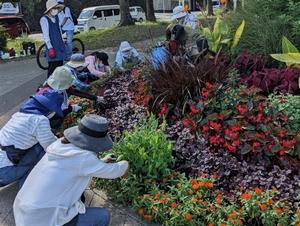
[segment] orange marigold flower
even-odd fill
[[[267,209],[267,205],[263,203],[264,204],[260,204],[261,211],[262,209],[263,211]]]
[[[178,207],[177,206],[177,203],[175,201],[171,203],[171,207],[174,208]]]
[[[250,200],[251,199],[251,195],[248,193],[246,192],[241,195],[241,199],[246,200]]]
[[[159,201],[159,203],[165,203],[167,199],[165,198],[161,198]]]
[[[205,187],[211,189],[209,188],[213,188],[213,183],[211,182],[207,182],[206,184],[205,182]]]
[[[275,208],[275,210],[274,210],[277,215],[279,215],[283,213],[283,210],[280,208]]]
[[[198,190],[200,187],[201,186],[197,183],[198,184],[193,184],[192,187],[194,190]]]
[[[154,197],[156,199],[158,199],[160,197],[160,193],[156,193]]]
[[[144,213],[144,208],[140,208],[138,211],[139,215],[143,215]]]
[[[220,224],[218,225],[220,226],[226,226],[226,224],[222,223]]]
[[[144,219],[147,221],[152,221],[153,217],[152,215],[144,215]]]
[[[272,205],[273,204],[273,200],[271,199],[268,200],[269,205]]]
[[[236,222],[237,225],[242,225],[242,223],[241,219],[237,219]]]
[[[192,202],[194,204],[195,204],[199,201],[196,199],[192,199],[191,203]]]
[[[218,194],[216,198],[218,199],[222,199],[223,197],[223,195],[222,194]]]
[[[214,224],[210,223],[209,222],[208,226],[214,226]]]
[[[263,190],[258,187],[255,188],[255,193],[259,195],[261,195],[262,191]]]
[[[298,222],[296,226],[300,226],[300,222],[299,224]]]
[[[185,219],[187,220],[191,220],[193,216],[189,213],[188,213],[186,214],[185,215]]]
[[[192,185],[197,184],[198,184],[198,181],[196,179],[192,179],[191,182]]]

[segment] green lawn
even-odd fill
[[[121,41],[126,40],[130,42],[136,42],[163,36],[165,34],[165,30],[168,24],[159,22],[161,23],[147,23],[137,24],[133,26],[119,27],[98,30],[80,33],[75,36],[81,39],[84,43],[87,49],[91,50],[94,49],[99,49],[109,47],[114,47],[119,45]]]

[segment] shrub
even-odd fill
[[[160,181],[171,174],[171,169],[174,161],[172,155],[172,151],[173,147],[172,142],[168,140],[164,132],[165,122],[159,130],[158,127],[158,122],[152,114],[147,120],[143,120],[135,129],[133,132],[125,132],[121,140],[113,146],[113,152],[120,157],[118,158],[130,161],[130,174],[129,178],[123,178],[116,180],[107,182],[106,180],[96,180],[96,185],[100,188],[111,194],[111,198],[124,203],[130,203],[140,194],[145,193],[156,181]]]
[[[255,71],[261,71],[265,66],[266,62],[265,58],[261,55],[255,54],[250,54],[249,52],[245,51],[241,53],[240,53],[234,61],[233,63],[235,68],[236,68],[241,76],[249,75]]]
[[[249,1],[245,1],[245,9],[239,9],[236,13],[232,13],[228,18],[231,24],[231,28],[233,31],[243,18],[247,23],[243,36],[240,43],[237,47],[239,51],[248,50],[253,53],[260,53],[268,56],[269,54],[282,52],[281,51],[280,41],[282,36],[287,36],[292,41],[299,44],[299,22],[294,18],[299,18],[299,3],[294,0],[289,1],[273,0],[253,0]]]
[[[6,49],[7,45],[7,35],[4,29],[4,27],[3,29],[0,25],[0,50],[3,51]]]

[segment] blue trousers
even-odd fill
[[[36,144],[36,145],[29,149],[28,149],[26,154],[20,161],[17,165],[9,166],[1,168],[0,169],[0,187],[5,186],[16,181],[19,181],[19,187],[21,188],[30,172],[43,156],[44,156],[45,152],[43,148],[40,144]]]
[[[72,54],[73,50],[73,42],[74,30],[68,30],[63,32],[66,32],[67,39],[66,44],[66,60],[69,60]]]
[[[109,226],[110,220],[110,214],[108,210],[104,208],[86,208],[86,213],[84,214],[80,214],[70,222],[64,225],[65,226]]]

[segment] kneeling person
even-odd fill
[[[57,139],[51,130],[49,119],[55,114],[62,115],[61,105],[63,101],[63,97],[55,92],[46,92],[42,95],[36,95],[30,98],[20,110],[19,112],[15,113],[12,117],[0,131],[0,187],[7,185],[18,180],[21,187],[30,171],[43,156],[47,147],[52,143],[56,141]]]
[[[47,148],[45,155],[32,171],[28,177],[24,185],[17,195],[14,204],[14,214],[17,226],[59,226],[63,225],[92,226],[104,226],[109,225],[110,216],[108,210],[101,208],[85,208],[85,206],[80,200],[81,195],[84,191],[93,177],[108,179],[114,179],[122,176],[128,172],[128,161],[123,161],[116,163],[107,163],[97,158],[97,153],[107,151],[112,148],[112,141],[108,133],[108,123],[105,118],[95,115],[86,115],[81,121],[79,125],[68,129],[64,131],[64,138],[58,140]]]

